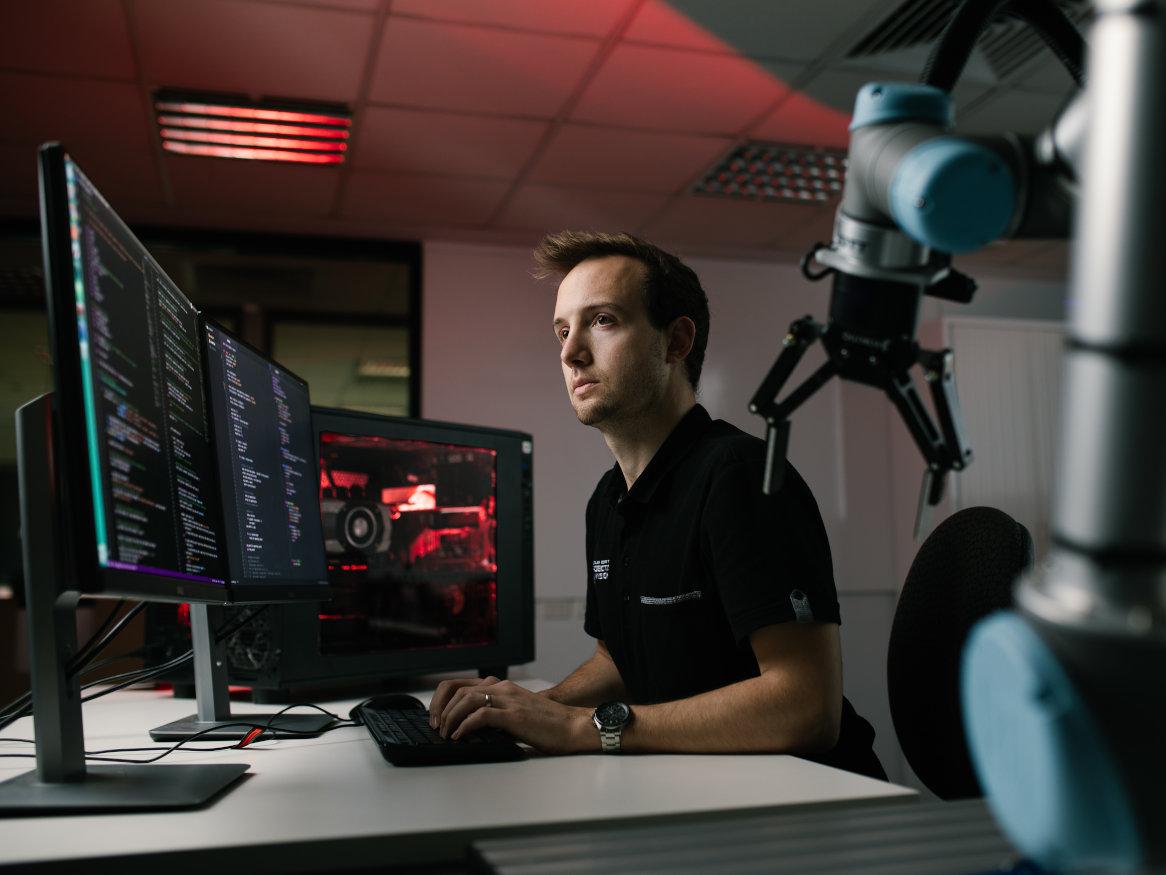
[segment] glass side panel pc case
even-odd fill
[[[283,687],[332,680],[477,668],[496,673],[534,658],[532,439],[527,433],[314,407],[313,426],[320,454],[319,495],[332,599],[317,610],[307,605],[282,608],[281,656],[260,681]]]
[[[238,602],[327,597],[328,592],[321,533],[309,484],[318,479],[306,384],[201,319],[197,309],[160,267],[62,147],[49,143],[40,152],[42,238],[54,372],[54,415],[61,425],[56,453],[65,538],[78,579],[68,583],[79,592],[175,601]]]

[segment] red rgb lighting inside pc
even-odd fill
[[[320,654],[331,655],[490,645],[498,641],[497,484],[497,452],[493,449],[417,440],[321,432],[320,437],[320,502],[330,578],[334,586],[334,597],[320,612],[319,638]]]

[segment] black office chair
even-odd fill
[[[1001,510],[988,507],[973,507],[957,512],[942,522],[926,539],[911,566],[895,612],[888,651],[888,691],[893,724],[908,763],[925,785],[941,799],[956,799],[983,796],[970,760],[964,732],[959,692],[960,655],[972,626],[986,614],[1012,606],[1012,587],[1018,577],[1033,566],[1034,543],[1027,529]]]

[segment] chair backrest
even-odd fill
[[[921,781],[941,799],[957,799],[983,795],[971,763],[964,732],[959,692],[960,656],[971,627],[988,613],[1011,606],[1013,583],[1033,565],[1033,541],[1027,529],[1002,511],[987,506],[963,509],[943,521],[926,539],[913,562],[900,595],[893,622],[888,653],[888,690],[893,725],[908,762]]]

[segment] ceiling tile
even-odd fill
[[[671,6],[714,37],[732,47],[739,54],[765,58],[783,58],[797,60],[816,60],[841,39],[860,34],[877,23],[879,15],[888,12],[888,3],[873,0],[758,0],[670,0]]]
[[[3,26],[0,30],[0,56],[5,67],[24,70],[130,79],[136,75],[129,39],[124,5],[118,0],[87,0],[83,4],[71,0],[37,0],[37,2],[11,3],[6,5]]]
[[[384,33],[371,90],[371,99],[376,102],[493,114],[550,118],[556,115],[579,82],[600,43],[590,38],[531,34],[479,27],[390,18]]]
[[[8,142],[35,143],[57,139],[83,157],[84,147],[99,145],[147,151],[151,148],[150,122],[143,106],[142,94],[137,86],[129,83],[51,77],[19,73],[0,73],[0,118],[4,119],[0,139]]]
[[[1043,130],[1055,117],[1063,102],[1062,97],[1043,93],[1022,91],[1018,89],[993,95],[962,114],[958,126],[961,133],[985,134],[1012,132],[1024,134],[1036,134]]]
[[[806,219],[806,210],[813,208],[795,204],[767,204],[750,201],[689,195],[675,199],[662,214],[641,230],[644,237],[655,242],[666,241],[673,244],[704,246],[722,245],[739,248],[748,248],[766,245],[792,226]]]
[[[735,54],[737,50],[663,0],[647,0],[639,10],[624,35],[625,40],[690,49]]]
[[[491,0],[487,3],[476,0],[393,0],[392,12],[457,22],[495,25],[543,32],[600,36],[607,35],[631,5],[632,0],[589,0],[585,3],[571,2],[547,2],[543,0]]]
[[[841,59],[838,64],[839,68],[860,70],[872,74],[872,78],[892,81],[915,82],[919,81],[930,57],[934,43],[927,43],[878,54]],[[959,79],[960,83],[968,82],[988,86],[994,85],[999,81],[983,53],[978,49],[974,49],[968,59]]]
[[[792,95],[749,132],[751,138],[810,144],[836,148],[847,148],[849,141],[848,127],[857,93],[865,83],[885,79],[881,71],[853,68],[830,68],[818,74],[796,94]],[[989,86],[973,81],[961,81],[955,88],[956,118],[960,119],[963,107],[985,94]]]
[[[342,213],[347,218],[383,220],[396,226],[435,227],[484,224],[499,206],[510,185],[502,181],[378,173],[354,170],[348,182]]]
[[[358,120],[352,157],[354,165],[365,168],[436,175],[476,176],[511,179],[515,177],[528,160],[548,127],[547,122],[452,114],[445,112],[368,107]]]
[[[832,95],[824,99],[819,93],[803,87],[800,91],[791,91],[778,107],[748,132],[749,138],[840,148],[845,148],[849,140],[848,126],[851,113],[850,106],[853,102],[853,92],[842,88],[838,91],[846,97],[835,103]],[[803,68],[772,62],[760,62],[779,80],[788,82],[804,77]],[[837,104],[847,107],[844,112]]]
[[[176,204],[179,208],[212,209],[233,213],[290,213],[323,217],[332,208],[340,176],[339,167],[292,166],[263,162],[174,155],[166,155],[165,162]]]
[[[727,138],[681,135],[567,124],[561,127],[533,167],[528,178],[533,182],[622,191],[673,193],[710,167],[715,160],[727,152],[733,141]]]
[[[749,138],[839,149],[846,149],[849,142],[849,115],[812,99],[803,93],[793,93],[771,114],[749,132]]]
[[[265,2],[288,3],[298,5],[311,5],[329,9],[344,9],[367,12],[375,12],[382,6],[382,0],[259,0],[259,2]]]
[[[1077,90],[1077,86],[1061,62],[1047,52],[1040,52],[1039,59],[1016,77],[1015,83],[1026,90],[1035,91],[1066,97]]]
[[[666,48],[621,44],[610,56],[586,89],[572,115],[573,120],[632,127],[697,133],[734,134],[761,113],[773,102],[788,91],[788,87],[753,62],[742,58]]]
[[[540,185],[524,185],[517,192],[495,224],[502,227],[536,230],[545,233],[564,229],[602,231],[634,231],[664,206],[667,197],[661,195],[569,189]]]
[[[218,90],[239,93],[352,103],[356,98],[369,44],[373,16],[349,11],[221,0],[185,0],[181,3],[161,2],[139,3],[134,6],[142,64],[147,78],[155,86]]]

